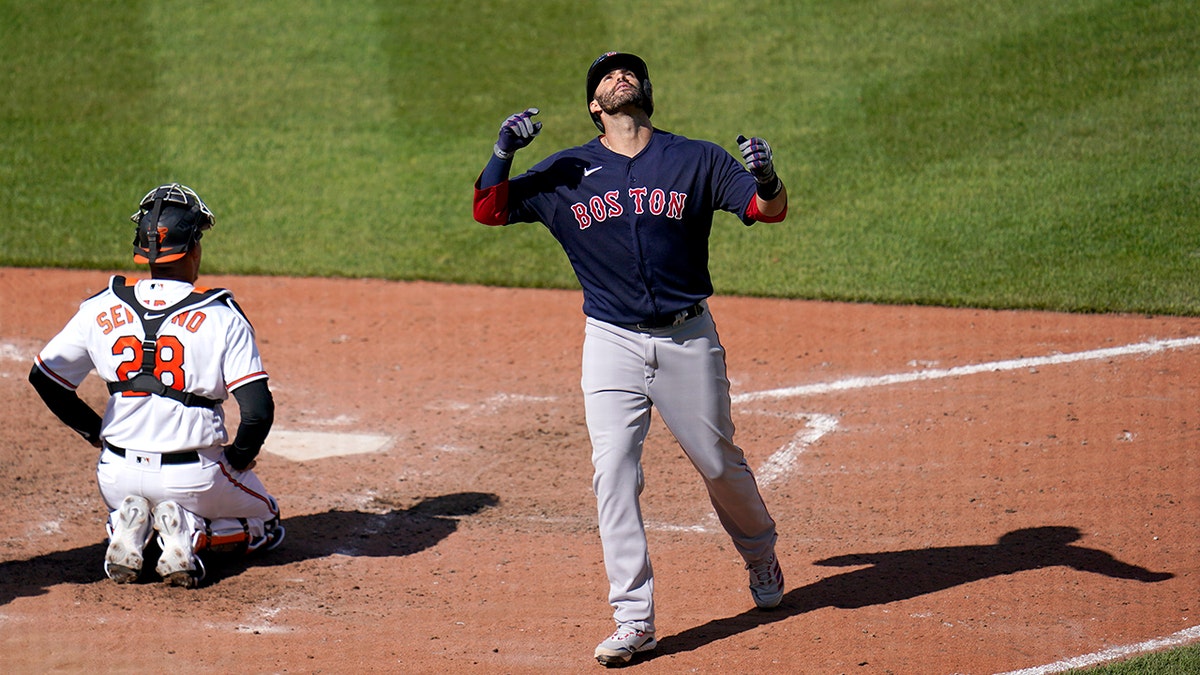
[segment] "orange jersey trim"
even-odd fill
[[[36,365],[41,371],[65,388],[71,391],[76,391],[77,387],[56,373],[46,365],[39,355],[36,358]]]
[[[227,384],[226,388],[230,390],[234,389],[241,385],[246,383],[250,380],[255,379],[259,379],[268,375],[265,371],[260,371],[245,376]]]

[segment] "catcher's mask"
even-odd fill
[[[193,190],[177,183],[160,185],[146,194],[141,200],[138,211],[129,218],[137,225],[137,232],[133,242],[134,260],[139,263],[168,263],[182,258],[201,238],[203,232],[215,224],[215,216]]]
[[[647,67],[644,61],[639,57],[633,54],[610,51],[597,57],[590,67],[587,74],[587,81],[586,102],[589,106],[595,95],[596,88],[605,75],[615,69],[619,68],[628,69],[636,75],[642,87],[645,98],[645,102],[643,108],[647,116],[651,116],[654,108],[652,90]],[[599,113],[590,112],[593,121],[597,128],[603,133],[604,129]]]

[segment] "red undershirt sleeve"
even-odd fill
[[[483,189],[479,188],[477,181],[474,193],[473,215],[476,221],[483,224],[493,226],[508,225],[508,194],[509,182],[505,180],[493,186]]]
[[[787,213],[787,205],[785,204],[784,209],[778,214],[774,216],[766,216],[762,214],[758,207],[758,200],[756,196],[751,198],[746,210],[746,217],[755,221],[771,223],[783,221],[786,217]]]

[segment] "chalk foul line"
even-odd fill
[[[1097,665],[1133,656],[1186,645],[1200,640],[1200,626],[1193,626],[1166,637],[1153,639],[1135,644],[1110,648],[1090,654],[1069,658],[1050,664],[1002,673],[998,675],[1049,675],[1075,669]]]
[[[779,399],[826,394],[835,392],[957,377],[983,373],[991,373],[1102,359],[1154,353],[1200,345],[1200,336],[1165,340],[1153,340],[1116,347],[1035,357],[1012,359],[940,369],[933,369],[871,377],[855,377],[829,382],[740,394],[732,397],[733,403],[744,403],[769,399]]]

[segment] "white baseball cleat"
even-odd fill
[[[204,566],[194,551],[191,530],[187,525],[182,508],[174,501],[164,501],[156,505],[153,512],[153,524],[158,533],[158,539],[162,552],[156,567],[158,573],[168,585],[190,588],[196,588],[205,574]]]
[[[620,665],[628,663],[635,653],[653,650],[657,644],[653,631],[648,632],[634,628],[625,624],[618,626],[615,632],[608,638],[600,643],[595,650],[595,657],[599,663],[606,665]]]
[[[130,495],[125,498],[118,509],[111,514],[107,526],[109,534],[109,542],[105,556],[104,568],[107,576],[118,583],[131,583],[137,580],[144,562],[143,551],[149,540],[151,528],[150,514],[151,510],[149,502],[143,497]]]
[[[745,568],[749,570],[749,580],[750,590],[756,606],[762,609],[771,609],[776,607],[781,603],[784,589],[784,578],[776,555],[772,552],[767,557],[753,563],[747,563]]]

